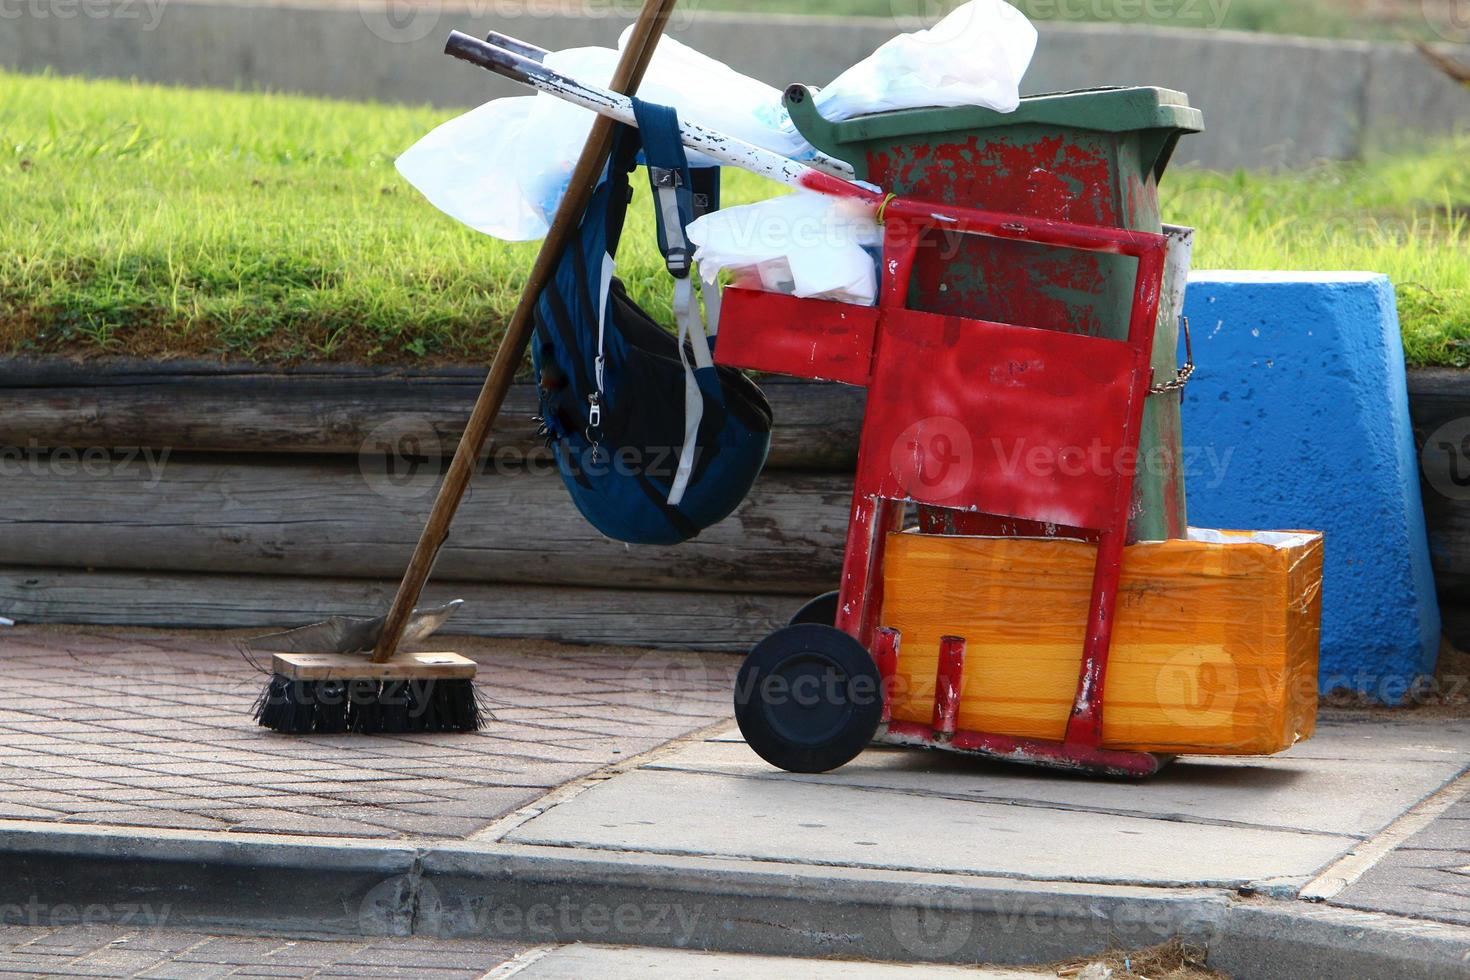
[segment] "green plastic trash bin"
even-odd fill
[[[1065,221],[1162,232],[1156,187],[1181,136],[1202,130],[1202,117],[1182,93],[1155,87],[1104,88],[1026,97],[1012,114],[976,107],[912,109],[831,122],[818,115],[810,88],[796,84],[787,90],[784,101],[798,130],[818,149],[853,164],[859,177],[904,196]],[[1126,336],[1135,261],[1129,257],[1065,253],[1029,244],[940,233],[919,255],[910,289],[909,306],[928,311],[1119,338]],[[1149,397],[1141,435],[1131,535],[1135,540],[1183,536],[1186,526],[1178,391]],[[961,513],[925,508],[920,517],[928,530],[958,533],[1038,533],[1036,529]],[[1179,328],[1166,304],[1161,305],[1153,352],[1155,383],[1174,377]],[[1165,297],[1175,284],[1165,281]]]

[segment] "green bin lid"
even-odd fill
[[[1185,93],[1153,86],[1095,88],[1022,97],[1015,112],[1005,113],[977,106],[919,108],[884,112],[831,123],[818,114],[812,96],[814,90],[800,84],[787,88],[784,101],[799,132],[817,147],[888,140],[910,136],[1034,124],[1107,132],[1171,129],[1184,133],[1203,131],[1202,113],[1191,106]]]

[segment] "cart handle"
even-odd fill
[[[1070,223],[946,205],[937,205],[911,199],[890,197],[883,210],[885,221],[883,259],[882,305],[893,308],[905,307],[909,282],[925,231],[937,229],[1080,251],[1131,256],[1137,260],[1127,343],[1147,353],[1152,347],[1153,317],[1145,312],[1158,306],[1169,239],[1163,235],[1133,230]]]
[[[539,64],[544,62],[545,58],[550,52],[546,49],[499,32],[492,31],[487,33],[485,40],[490,44],[509,51]]]

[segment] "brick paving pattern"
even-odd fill
[[[283,736],[256,726],[249,711],[268,678],[243,657],[236,646],[245,633],[121,629],[20,627],[0,630],[0,669],[8,681],[0,710],[0,819],[377,838],[462,837],[567,782],[730,716],[730,690],[737,660],[727,656],[561,646],[540,642],[454,638],[441,644],[473,657],[483,666],[477,682],[491,714],[484,731],[471,735]]]
[[[1432,919],[1470,927],[1470,795],[1461,798],[1427,826],[1407,839],[1332,900],[1333,905]]]
[[[240,936],[219,936],[163,929],[141,930],[114,926],[76,925],[60,927],[0,926],[0,978],[73,977],[128,977],[193,980],[221,977],[337,978],[348,977],[411,977],[426,980],[475,980],[524,949],[511,943],[476,940],[436,940],[417,937],[325,940]]]

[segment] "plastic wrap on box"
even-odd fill
[[[1105,686],[1103,747],[1179,754],[1267,754],[1283,750],[1313,733],[1317,706],[1317,664],[1321,606],[1322,536],[1315,532],[1238,532],[1191,529],[1188,539],[1136,543],[1125,551]],[[893,692],[893,717],[928,724],[932,715],[940,636],[957,634],[966,640],[958,729],[1061,740],[1076,691],[1096,545],[1073,539],[947,536],[907,533],[889,535],[885,556],[882,624],[900,630],[901,643]]]

